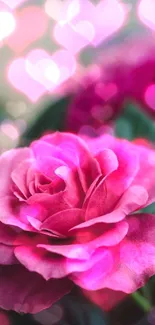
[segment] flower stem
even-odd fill
[[[151,294],[149,284],[148,282],[144,287],[141,288],[141,291],[143,295],[148,301],[151,305],[151,299],[152,301],[151,297],[152,299]]]
[[[143,310],[143,311],[147,313],[148,312],[150,311],[152,307],[151,306],[148,300],[144,297],[138,292],[134,292],[132,295],[133,298],[136,302]]]

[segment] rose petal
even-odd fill
[[[121,199],[118,203],[115,210],[114,210],[110,213],[104,215],[93,219],[91,219],[76,226],[71,229],[70,232],[80,229],[81,229],[93,226],[96,224],[103,223],[111,223],[118,222],[125,218],[126,214],[132,213],[143,206],[144,206],[148,199],[148,195],[146,191],[143,187],[139,186],[132,186],[125,192]]]
[[[54,182],[54,181],[58,180],[58,176],[57,178],[55,171],[58,167],[62,166],[66,166],[66,164],[61,160],[54,157],[42,156],[38,158],[36,164],[41,173],[42,173]]]
[[[82,291],[85,296],[90,300],[97,305],[102,309],[105,311],[109,311],[115,307],[117,305],[123,300],[128,297],[126,293],[120,291],[116,291],[105,288],[97,291],[88,291],[83,289]]]
[[[10,193],[11,187],[10,188],[11,180],[11,173],[17,165],[21,162],[26,159],[32,158],[32,151],[28,148],[21,148],[17,149],[13,149],[9,151],[3,153],[0,157],[0,180],[1,178],[0,187],[0,197],[11,194]]]
[[[30,272],[26,270],[23,266],[19,265],[8,266],[0,267],[0,277],[1,281],[0,290],[0,307],[4,309],[10,310],[14,310],[17,312],[31,313],[34,314],[49,307],[56,301],[66,294],[71,290],[72,286],[71,282],[65,278],[66,279],[53,280],[45,281],[41,276],[34,272]]]
[[[3,244],[9,245],[13,245],[17,235],[17,232],[12,229],[12,228],[7,225],[4,224],[0,222],[0,243]]]
[[[41,249],[31,246],[20,246],[16,248],[15,249],[15,255],[19,262],[25,266],[28,270],[32,272],[36,272],[43,276],[47,281],[51,278],[55,278],[57,279],[65,277],[68,273],[66,268],[65,265],[65,260],[63,257],[53,256],[49,254],[48,253],[45,249]]]
[[[109,174],[118,168],[118,160],[116,155],[112,150],[108,149],[100,149],[103,151],[101,151],[97,154],[96,159],[98,160],[101,170],[102,174],[105,176]]]
[[[34,230],[27,220],[27,218],[26,214],[15,213],[13,210],[12,206],[14,206],[16,208],[17,201],[11,196],[5,196],[4,198],[0,198],[0,221],[5,224],[8,225],[16,226],[24,230],[34,231]]]
[[[9,246],[2,244],[0,244],[0,265],[6,265],[17,264],[17,261],[14,255],[14,250],[13,246]]]
[[[11,177],[13,181],[16,185],[19,190],[23,196],[24,199],[27,199],[29,195],[29,189],[27,185],[26,179],[28,170],[31,166],[32,165],[34,160],[30,159],[32,160],[26,160],[21,163],[12,171],[11,176]]]
[[[69,230],[73,227],[77,225],[82,222],[84,214],[84,212],[80,209],[68,209],[59,212],[51,216],[44,221],[41,226],[40,230],[48,230],[55,231],[65,236],[67,235]]]
[[[154,202],[155,200],[155,184],[154,180],[155,170],[155,153],[154,151],[142,146],[136,146],[135,144],[135,150],[139,153],[140,167],[138,172],[133,182],[133,185],[139,185],[144,187],[147,191],[149,196],[147,204],[148,205]]]
[[[112,270],[105,277],[104,273],[101,278],[96,279],[96,283],[93,287],[93,290],[98,290],[106,287],[115,290],[119,290],[124,292],[129,293],[133,292],[144,285],[150,276],[151,277],[155,272],[155,229],[155,215],[139,214],[132,216],[128,216],[129,230],[127,237],[123,239],[119,245],[115,246],[114,250],[111,250],[113,257],[114,264]],[[76,283],[91,291],[92,289],[92,284],[87,281],[87,283],[85,282],[85,278],[81,280],[79,274]]]
[[[85,260],[89,258],[90,258],[90,256],[94,251],[94,249],[93,249],[87,245],[75,244],[54,245],[50,245],[38,244],[37,247],[42,248],[52,253],[60,254],[61,255],[67,257],[71,259],[76,259]]]
[[[41,193],[35,194],[28,199],[27,202],[30,206],[41,206],[42,210],[44,210],[44,213],[41,214],[39,220],[43,222],[46,218],[48,216],[54,214],[58,212],[69,208],[70,207],[68,203],[67,201],[66,203],[64,192],[61,191],[61,192],[51,195],[47,193]]]
[[[100,283],[101,286],[102,280],[102,279],[106,278],[111,271],[112,271],[114,264],[113,257],[110,251],[110,250],[105,249],[103,248],[104,255],[101,254],[101,259],[98,263],[93,265],[92,268],[89,269],[83,272],[74,272],[70,277],[74,283],[85,289],[90,290],[97,290]]]
[[[105,256],[105,250],[100,248],[95,251],[89,259],[87,253],[87,259],[78,259],[78,257],[82,257],[78,253],[78,248],[75,250],[74,248],[74,259],[71,253],[71,249],[69,254],[64,254],[71,258],[62,257],[51,254],[48,253],[48,248],[50,252],[50,247],[46,245],[39,245],[37,246],[42,247],[42,249],[37,247],[27,246],[20,246],[15,249],[15,255],[20,262],[30,271],[34,271],[42,275],[47,281],[51,278],[56,278],[54,279],[62,278],[74,272],[81,271],[85,271],[91,268],[95,264],[101,261],[102,257]],[[51,249],[52,252],[52,246]],[[53,250],[54,252],[54,247]],[[73,254],[73,249],[72,252]]]
[[[100,172],[99,165],[96,160],[93,157],[89,151],[87,146],[85,142],[79,137],[70,133],[62,133],[56,132],[51,135],[43,136],[42,140],[47,142],[60,148],[63,154],[65,153],[65,154],[67,158],[70,162],[69,166],[76,166],[77,169],[78,167],[78,171],[81,183],[84,191],[86,191],[91,184],[92,181],[98,176]]]

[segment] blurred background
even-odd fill
[[[155,29],[155,20],[154,16],[155,8],[155,0],[143,0],[139,1],[133,0],[34,0],[0,0],[0,152],[19,144],[19,138],[42,111],[62,97],[66,92],[70,92],[80,84],[81,77],[85,74],[91,65],[95,64],[99,57],[102,57],[102,61],[113,60],[114,48],[132,38],[154,37]]]

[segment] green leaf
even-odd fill
[[[103,311],[95,305],[90,302],[85,298],[82,295],[74,294],[75,295],[69,294],[62,299],[62,303],[66,316],[66,320],[68,324],[73,325],[108,325],[107,318]]]
[[[155,140],[155,124],[152,120],[150,116],[149,116],[139,107],[133,104],[127,104],[126,108],[125,109],[122,113],[120,117],[116,120],[115,131],[117,136],[122,138],[126,138],[130,140],[132,140],[136,138],[145,138],[154,142]]]
[[[26,131],[23,135],[21,141],[21,145],[23,145],[27,144],[34,139],[38,138],[39,137],[44,133],[47,131],[52,130],[63,130],[67,108],[70,101],[70,97],[69,96],[61,99],[54,103],[48,105],[46,109],[43,110],[33,122],[31,125],[29,125]]]

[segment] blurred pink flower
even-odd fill
[[[71,103],[68,108],[68,112],[66,122],[66,130],[73,132],[77,132],[81,131],[82,127],[90,126],[97,129],[104,124],[106,124],[113,120],[118,114],[122,108],[124,100],[124,89],[122,85],[122,78],[121,71],[117,78],[114,79],[110,74],[106,74],[102,65],[100,68],[96,66],[89,70],[89,74],[85,76],[79,86],[74,89],[73,98]],[[84,130],[81,132],[84,133]]]
[[[8,314],[7,316],[7,312],[0,310],[0,324],[5,325],[11,325],[11,323]]]
[[[125,293],[121,291],[116,291],[109,289],[105,288],[100,290],[95,291],[91,291],[85,290],[82,291],[85,296],[91,301],[97,305],[102,309],[105,311],[109,311],[113,309],[116,306],[123,300],[129,296]]]
[[[124,45],[117,48],[113,50],[114,54],[114,58],[111,63],[107,61],[107,73],[110,73],[111,80],[117,80],[122,74],[122,85],[120,83],[120,88],[123,87],[125,91],[124,95],[125,101],[129,100],[139,105],[146,112],[155,118],[155,51],[154,40],[150,37],[146,38],[145,34],[143,39],[136,39],[130,40],[124,43]]]
[[[90,126],[97,129],[102,125],[111,123],[125,107],[126,103],[129,101],[139,104],[142,109],[153,117],[155,116],[155,51],[154,42],[150,37],[147,41],[145,37],[143,40],[139,39],[135,39],[126,41],[123,46],[112,47],[104,52],[97,66],[90,67],[87,74],[80,83],[79,87],[75,87],[73,91],[73,98],[68,110],[65,129],[69,131],[76,132],[85,133],[85,126]]]
[[[142,286],[155,272],[155,216],[151,214],[144,214],[139,210],[155,201],[155,184],[154,180],[155,168],[155,152],[148,147],[123,140],[116,139],[109,135],[104,135],[94,139],[87,138],[83,139],[70,133],[53,133],[33,142],[29,148],[22,148],[11,150],[2,154],[0,158],[0,274],[1,281],[0,292],[0,307],[19,312],[36,313],[51,306],[58,299],[71,290],[73,283],[88,291],[94,291],[106,288],[126,293],[130,293]]]

